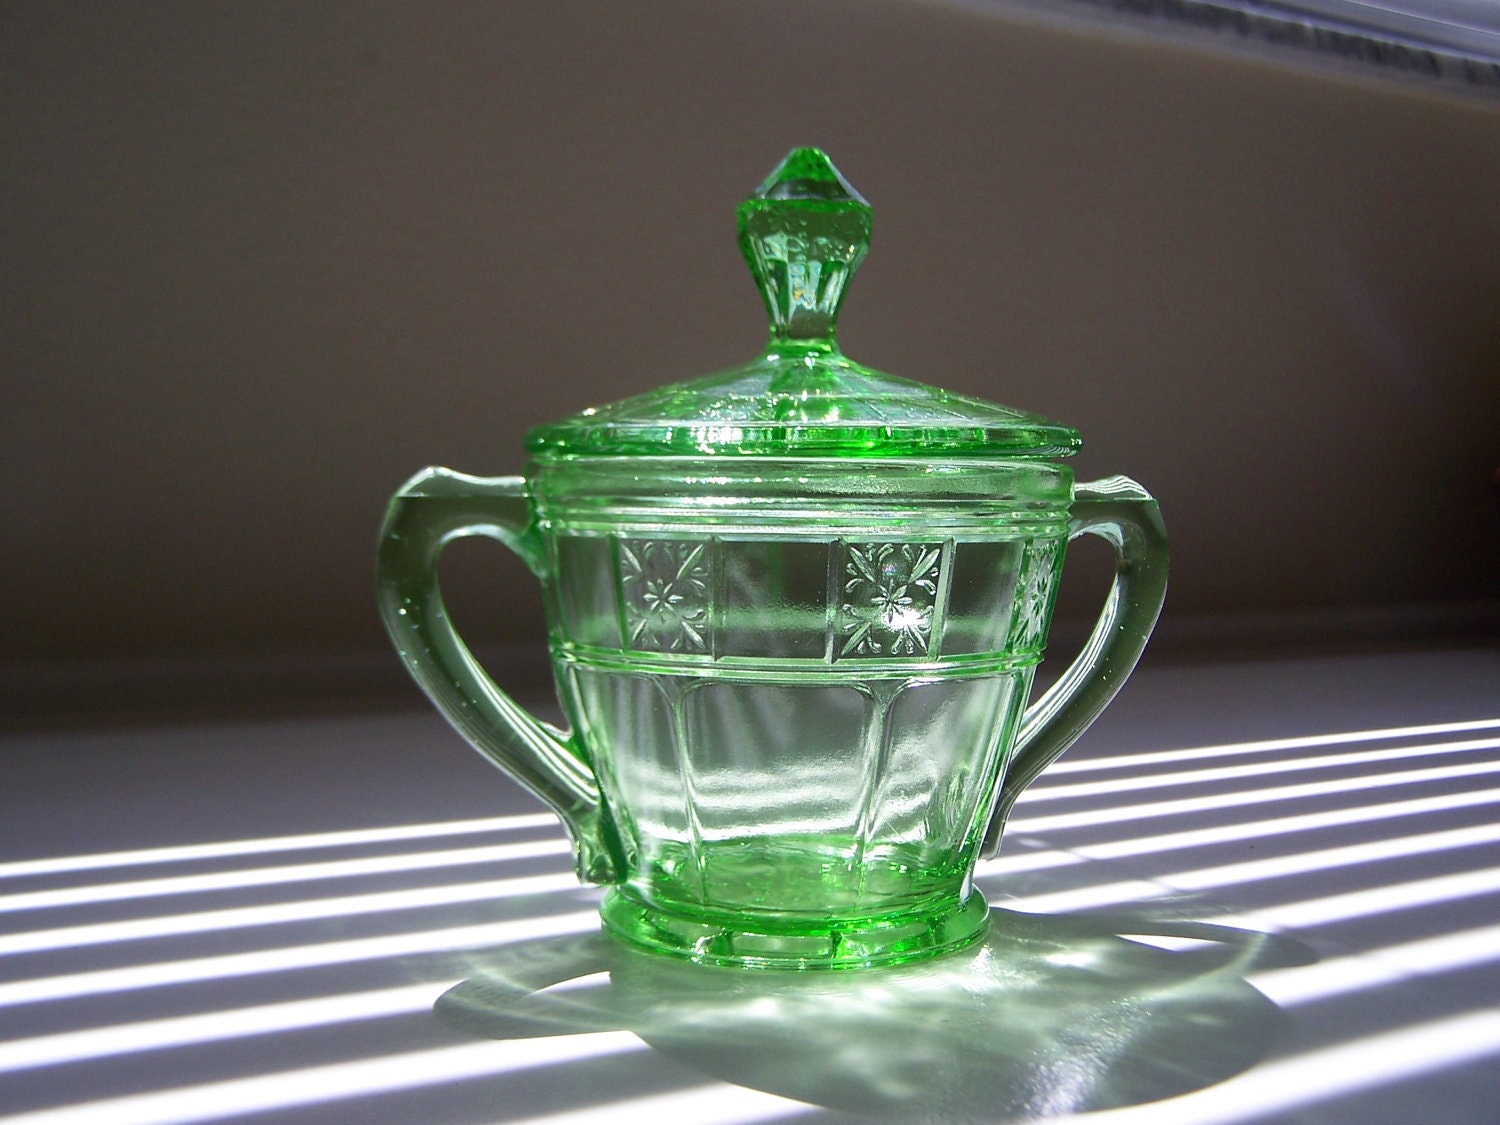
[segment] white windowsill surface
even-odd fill
[[[1500,1081],[1500,652],[1473,648],[1146,667],[1082,741],[1020,801],[1001,856],[977,876],[997,911],[987,946],[921,973],[802,977],[786,987],[644,970],[632,980],[595,936],[597,891],[576,886],[557,825],[427,712],[11,733],[0,748],[0,1123],[334,1122],[911,1121],[918,1106],[944,1120],[1016,1120],[1115,1103],[1090,1122],[1493,1122]],[[483,1039],[435,1018],[431,1005],[448,986],[482,972],[514,989],[574,983],[547,999],[523,1001]]]

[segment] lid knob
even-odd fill
[[[868,251],[872,208],[846,181],[820,149],[806,147],[794,149],[738,209],[739,243],[770,315],[773,352],[836,351],[835,324],[847,283]]]

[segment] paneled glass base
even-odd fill
[[[635,947],[704,964],[779,969],[846,969],[898,964],[956,950],[980,940],[988,929],[989,907],[982,894],[971,889],[966,897],[876,918],[830,919],[743,916],[706,919],[702,914],[684,915],[650,906],[633,897],[626,888],[611,888],[600,907],[605,930]]]

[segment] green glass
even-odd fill
[[[1078,486],[1059,458],[1078,448],[1077,432],[1054,422],[875,371],[843,357],[834,338],[847,281],[868,250],[871,210],[818,149],[796,149],[739,210],[740,243],[771,317],[767,351],[741,367],[604,406],[531,431],[525,476],[479,479],[436,467],[417,474],[392,499],[377,557],[380,604],[391,637],[417,681],[468,742],[557,811],[571,833],[580,879],[610,885],[601,909],[605,929],[634,946],[705,963],[783,968],[850,968],[899,962],[963,947],[984,935],[989,909],[970,881],[976,859],[994,851],[1016,795],[1085,730],[1130,673],[1154,625],[1166,587],[1166,541],[1154,500],[1123,476]],[[444,544],[468,534],[496,537],[525,559],[543,587],[556,685],[569,730],[535,720],[492,682],[446,619],[435,571]],[[1088,645],[1054,686],[1027,707],[1069,539],[1101,535],[1116,551],[1114,584]]]

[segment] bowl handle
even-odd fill
[[[540,579],[545,573],[545,555],[533,524],[522,477],[478,478],[440,468],[427,468],[405,483],[390,502],[377,553],[378,603],[386,629],[411,674],[448,721],[481,754],[555,810],[572,836],[577,873],[584,882],[613,883],[618,869],[596,779],[571,735],[533,717],[495,685],[454,629],[445,611],[435,568],[444,546],[456,539],[480,534],[497,540],[516,552]]]
[[[1103,610],[1082,652],[1056,683],[1028,708],[1022,717],[1016,745],[981,850],[982,857],[995,855],[1009,814],[1019,794],[1086,730],[1124,683],[1134,667],[1155,624],[1165,597],[1168,571],[1167,542],[1157,503],[1139,484],[1121,475],[1077,486],[1071,512],[1069,539],[1091,533],[1108,541],[1115,550],[1115,576]]]

